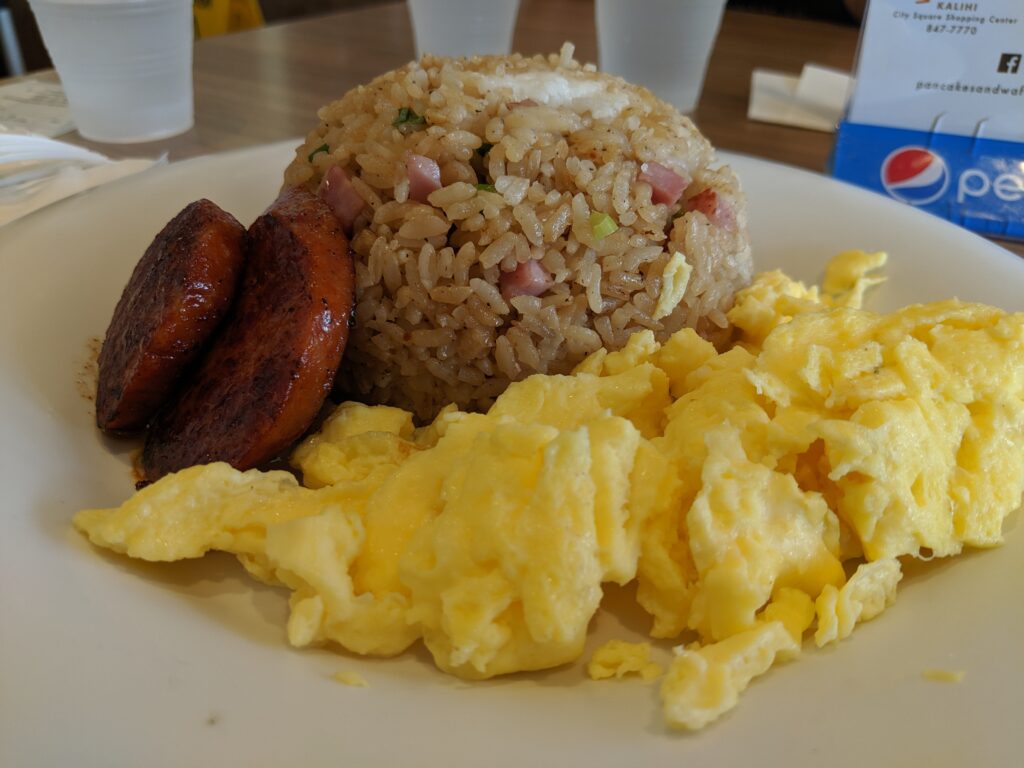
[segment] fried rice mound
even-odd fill
[[[285,185],[318,187],[332,168],[339,168],[358,205],[350,223],[356,264],[355,322],[338,382],[347,397],[411,409],[420,419],[430,419],[448,402],[465,409],[486,409],[510,383],[535,373],[566,373],[595,349],[620,349],[632,333],[649,328],[660,341],[687,325],[714,341],[724,340],[734,293],[750,281],[752,270],[744,197],[731,169],[714,165],[714,150],[689,119],[645,89],[576,62],[567,43],[559,54],[544,57],[494,56],[454,59],[426,56],[354,89],[319,111],[319,120],[285,171]]]

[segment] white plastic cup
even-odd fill
[[[721,22],[726,0],[596,0],[596,18],[600,69],[623,77],[629,81],[644,86],[685,113],[695,110],[703,86],[708,60]]]
[[[193,46],[192,0],[29,0],[47,48],[59,74],[79,133],[86,138],[100,142],[121,143],[151,141],[182,133],[193,126],[192,54]]]
[[[417,55],[421,56],[426,53],[445,56],[460,57],[482,54],[509,54],[520,0],[409,0]]]

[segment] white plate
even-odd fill
[[[116,505],[131,492],[127,446],[102,439],[92,425],[92,407],[77,387],[91,338],[101,336],[129,272],[155,232],[186,203],[201,196],[212,198],[247,223],[274,198],[292,142],[165,167],[67,201],[5,228],[0,235],[0,623],[0,766],[393,765],[712,765],[1019,765],[1019,715],[1024,709],[1024,599],[1024,532],[1012,530],[1006,547],[924,567],[903,582],[897,606],[831,650],[813,651],[755,681],[734,712],[698,735],[668,733],[662,725],[656,688],[636,681],[590,682],[579,667],[468,685],[435,671],[422,650],[396,660],[365,660],[325,650],[291,651],[285,641],[286,596],[250,581],[227,555],[177,565],[146,565],[94,550],[69,524],[79,507]],[[925,214],[821,177],[744,157],[728,157],[748,189],[756,263],[814,281],[828,255],[850,247],[890,250],[889,282],[872,297],[874,307],[954,296],[1024,311],[1024,261],[986,241]],[[648,621],[636,609],[601,614],[590,639],[643,633]],[[967,670],[959,685],[928,682],[921,673],[931,667]],[[359,671],[372,687],[348,689],[329,678],[340,669]]]

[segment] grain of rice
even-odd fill
[[[437,255],[436,251],[429,243],[425,243],[420,252],[417,265],[418,267],[420,281],[425,288],[430,289],[436,284],[438,278]]]
[[[629,273],[621,271],[617,271],[611,275],[609,282],[611,285],[622,286],[631,292],[643,288],[643,276],[636,273]]]
[[[468,217],[464,221],[461,228],[463,232],[477,232],[484,228],[486,224],[486,220],[482,214],[478,213]]]
[[[496,265],[514,249],[517,236],[513,233],[505,233],[492,243],[480,254],[479,261],[480,265],[485,268]]]
[[[601,315],[594,320],[594,325],[595,329],[601,338],[603,346],[614,349],[615,339],[609,316]]]
[[[485,375],[479,369],[471,367],[460,367],[457,373],[458,380],[475,386],[483,384],[486,379]]]
[[[409,306],[402,316],[405,321],[412,326],[417,326],[423,319],[425,313],[416,306]]]
[[[496,223],[500,225],[502,213],[505,213],[501,205],[501,201],[491,194],[480,194],[481,211],[485,219],[492,220],[492,224]],[[506,225],[503,229],[507,229]]]
[[[489,378],[496,375],[495,363],[488,357],[482,357],[475,361],[475,365],[483,374]]]
[[[516,359],[514,351],[511,343],[507,336],[498,336],[495,345],[495,361],[499,370],[510,380],[515,380],[519,378],[521,373],[521,369]]]
[[[450,204],[445,210],[448,220],[453,223],[463,220],[469,219],[480,213],[484,205],[483,201],[475,197],[474,198]],[[481,223],[483,222],[481,217]]]
[[[412,288],[408,285],[402,285],[396,293],[394,304],[394,309],[403,310],[412,303],[413,298],[413,293]]]
[[[450,247],[444,247],[438,252],[437,261],[437,273],[439,279],[452,279],[454,272],[454,250]]]
[[[544,239],[542,227],[533,208],[526,205],[517,205],[513,210],[513,216],[518,223],[522,232],[533,245],[543,245]]]
[[[474,293],[496,313],[501,314],[507,314],[509,311],[509,307],[493,284],[479,278],[471,278],[469,285]]]
[[[442,380],[450,386],[456,386],[457,382],[455,377],[453,368],[449,365],[445,365],[436,359],[432,358],[427,358],[424,362],[426,369],[434,376]]]
[[[541,300],[537,297],[526,295],[513,297],[509,302],[516,311],[523,315],[539,312],[543,306]]]
[[[633,317],[634,311],[633,305],[629,304],[626,304],[613,311],[610,316],[612,328],[618,330],[625,328]]]
[[[591,264],[585,267],[585,283],[583,274],[579,280],[586,288],[587,301],[591,311],[596,314],[600,314],[603,306],[603,298],[601,292],[602,278],[601,267],[597,264]]]
[[[602,286],[602,291],[603,297],[607,300],[611,300],[620,304],[629,300],[631,295],[629,291],[619,286],[606,284]]]
[[[495,180],[494,185],[497,193],[501,195],[507,204],[514,206],[522,202],[526,195],[529,188],[529,180],[518,176],[502,175]]]
[[[507,331],[506,336],[511,343],[517,358],[521,365],[535,372],[542,371],[542,365],[540,356],[529,334],[519,325],[515,325]]]
[[[475,289],[473,294],[467,301],[465,305],[469,311],[469,315],[477,326],[496,328],[502,326],[503,322],[502,318],[485,303],[479,296]],[[480,283],[485,286],[488,285],[481,280]]]
[[[390,293],[395,294],[402,285],[402,274],[398,263],[397,254],[392,253],[383,255],[382,262],[382,277],[386,288]]]
[[[414,240],[420,240],[444,234],[448,231],[450,224],[439,216],[419,216],[404,222],[397,232],[399,238]]]
[[[477,192],[476,188],[471,184],[463,182],[456,182],[433,192],[428,197],[428,201],[432,206],[441,207],[445,207],[457,202],[468,200],[476,196]]]
[[[479,328],[469,328],[461,331],[458,336],[457,347],[458,354],[466,362],[473,361],[485,355],[490,351],[492,344],[491,335]],[[476,361],[479,368],[480,361]]]
[[[404,276],[405,286],[410,289],[407,293],[406,305],[414,300],[414,290],[422,286],[418,264],[418,259],[414,260],[405,259],[401,264],[401,269]]]
[[[442,304],[448,304],[453,305],[460,304],[474,294],[473,289],[467,286],[437,286],[430,289],[430,296],[433,301]]]
[[[421,329],[410,332],[409,336],[409,340],[414,346],[431,347],[438,347],[454,340],[454,334],[450,331],[439,329],[430,330],[428,329]]]
[[[521,317],[517,324],[519,329],[527,332],[532,336],[540,340],[554,336],[553,330],[546,325],[538,315],[525,314]]]
[[[725,328],[728,327],[728,320],[725,314],[720,310],[716,308],[710,310],[706,316],[709,320],[717,325],[721,328]]]
[[[375,190],[371,187],[359,177],[355,177],[350,180],[353,187],[360,196],[370,207],[372,212],[382,205],[382,200]]]

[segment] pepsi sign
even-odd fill
[[[832,171],[836,177],[883,193],[894,199],[930,212],[985,234],[1024,239],[1024,143],[845,122],[840,125],[832,158]]]

